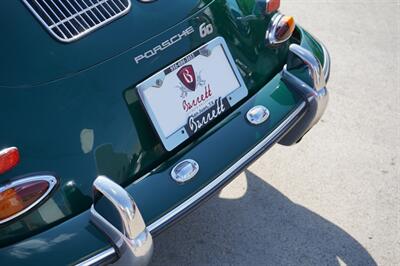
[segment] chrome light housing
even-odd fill
[[[26,213],[44,201],[57,184],[57,180],[54,176],[48,175],[38,175],[36,176],[24,177],[8,183],[0,187],[0,225],[11,221]]]
[[[268,46],[275,46],[285,42],[289,40],[293,33],[295,29],[295,22],[293,17],[284,15],[279,13],[277,13],[272,18],[267,30],[265,38],[266,44]]]

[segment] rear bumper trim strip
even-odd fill
[[[283,130],[302,112],[306,105],[306,103],[302,102],[274,131],[266,137],[263,140],[223,173],[206,186],[191,197],[169,212],[151,224],[147,227],[150,232],[152,232],[156,230],[164,224],[171,220],[193,204],[199,200],[215,187],[221,183],[239,168],[240,168],[251,158],[261,150],[268,144],[276,138],[276,136],[280,135]]]
[[[231,166],[223,173],[191,197],[146,227],[152,234],[171,222],[209,194],[212,191],[228,180],[251,161],[255,157],[267,147],[274,143],[284,132],[290,126],[295,122],[305,109],[310,109],[310,102],[315,104],[315,114],[308,114],[308,118],[317,122],[325,109],[328,97],[327,91],[325,86],[318,91],[315,91],[300,80],[296,78],[290,78],[293,76],[287,71],[285,66],[283,73],[283,78],[292,81],[293,84],[302,88],[309,88],[313,96],[305,100],[274,130],[239,160]],[[110,248],[87,260],[78,265],[97,265],[105,263],[116,256],[116,250],[111,246]],[[328,81],[330,72],[331,63],[329,54],[325,46],[322,45],[324,60],[321,73],[317,73],[323,76],[325,83]],[[307,130],[293,130],[292,127],[291,132],[304,134]],[[308,52],[299,47],[293,47],[303,53]],[[300,90],[301,95],[305,95],[304,91]],[[309,124],[305,123],[306,127]]]
[[[200,200],[216,187],[228,179],[239,169],[243,168],[243,166],[248,164],[249,161],[267,146],[276,140],[288,126],[294,122],[306,107],[306,103],[302,102],[272,133],[267,136],[239,160],[231,166],[223,173],[191,197],[154,222],[147,226],[147,228],[150,233],[154,233],[158,229],[171,221]],[[107,261],[110,261],[116,254],[114,247],[110,247],[110,248],[94,256],[77,265],[82,266],[100,265]]]

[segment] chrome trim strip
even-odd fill
[[[331,68],[331,58],[329,53],[326,47],[323,43],[319,41],[320,46],[321,45],[323,52],[324,59],[323,66],[323,70],[326,84],[329,80]]]
[[[0,219],[0,224],[2,224],[10,221],[27,212],[33,208],[37,205],[50,194],[50,193],[56,185],[57,184],[57,180],[54,176],[46,175],[39,175],[37,176],[32,176],[19,179],[11,182],[0,187],[0,193],[16,186],[23,184],[29,183],[35,181],[46,181],[49,185],[49,186],[46,192],[39,198],[28,207],[13,215],[5,219],[1,220]]]
[[[101,263],[106,261],[107,260],[111,257],[115,255],[115,251],[114,248],[108,248],[108,249],[91,257],[88,259],[76,265],[77,266],[88,266],[101,264]]]
[[[207,194],[208,192],[221,183],[250,159],[262,149],[266,145],[281,133],[283,129],[291,123],[302,111],[306,107],[306,103],[302,102],[273,132],[267,136],[258,144],[239,160],[219,176],[206,186],[191,197],[169,212],[154,222],[150,224],[147,228],[151,233],[161,226],[181,213],[187,208],[194,203]],[[101,264],[105,259],[115,255],[115,249],[112,247],[87,260],[78,265],[83,265],[87,266]]]
[[[306,104],[304,101],[273,131],[273,132],[266,137],[258,144],[240,159],[223,173],[202,189],[195,194],[190,198],[151,224],[146,228],[151,232],[155,230],[174,217],[182,212],[191,205],[207,194],[211,190],[227,178],[234,172],[239,168],[248,160],[252,157],[277,136],[281,133],[281,131],[293,121],[301,112],[305,108]]]
[[[282,18],[284,17],[284,15],[280,13],[278,13],[273,16],[266,32],[265,40],[268,45],[275,45],[283,42],[277,42],[276,37],[275,39],[275,34],[277,26]],[[285,39],[284,41],[286,41]]]
[[[331,58],[330,54],[327,49],[323,42],[319,41],[321,40],[313,35],[312,34],[312,38],[314,38],[321,47],[322,49],[324,60],[322,64],[322,67],[325,79],[325,83],[328,83],[331,69]]]

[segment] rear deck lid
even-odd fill
[[[0,1],[0,9],[3,13],[0,17],[0,31],[2,38],[0,45],[1,56],[0,73],[0,87],[19,87],[30,86],[52,81],[72,75],[113,57],[165,31],[186,18],[191,16],[209,4],[213,0],[189,0],[181,1],[177,0],[157,1],[150,3],[144,3],[140,1],[132,0],[130,10],[126,13],[84,36],[72,40],[68,43],[60,41],[54,34],[52,35],[23,1]],[[92,20],[96,20],[94,16],[101,17],[100,13],[92,14]],[[46,7],[45,0],[39,0],[42,6]],[[71,1],[80,2],[84,6],[83,0]],[[99,2],[99,0],[93,0],[90,2]],[[67,31],[73,31],[71,27]],[[49,9],[45,9],[50,13]]]

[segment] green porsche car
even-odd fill
[[[0,265],[145,265],[150,262],[156,235],[192,210],[228,183],[247,166],[275,144],[295,145],[321,119],[328,102],[327,83],[330,71],[330,57],[324,45],[297,24],[293,17],[279,13],[280,0],[8,0],[0,1],[0,52]]]

